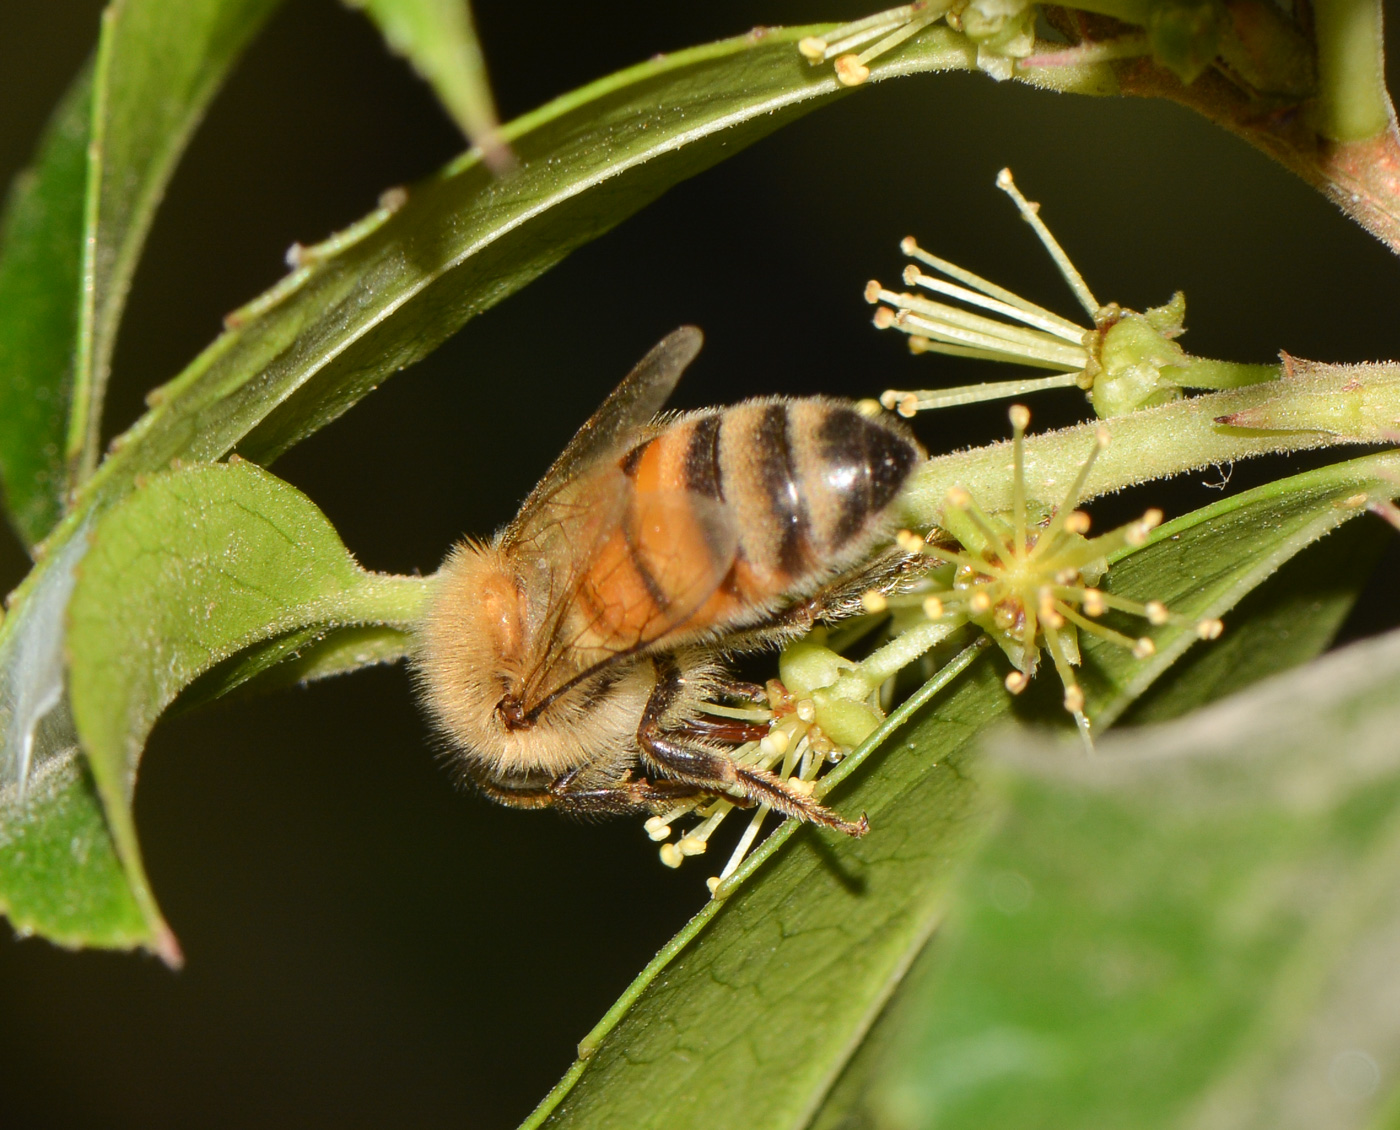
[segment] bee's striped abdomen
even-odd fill
[[[712,597],[686,620],[690,626],[721,625],[737,621],[756,606],[768,604],[785,593],[811,587],[864,553],[921,454],[917,446],[897,425],[864,416],[847,402],[809,398],[755,401],[682,417],[630,452],[621,463],[640,499],[652,492],[683,492],[690,497],[718,502],[728,509],[737,538],[733,564]],[[705,568],[718,545],[684,537],[687,552],[699,555],[694,567]],[[654,578],[659,570],[634,548],[633,566],[641,578]]]

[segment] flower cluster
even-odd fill
[[[912,236],[902,240],[901,251],[915,261],[902,274],[905,284],[925,293],[891,291],[875,280],[866,285],[865,299],[878,307],[872,321],[880,329],[894,328],[909,335],[910,351],[1008,362],[1051,371],[1055,374],[926,391],[887,390],[881,404],[908,417],[921,410],[1012,397],[1052,388],[1077,387],[1085,389],[1098,416],[1105,418],[1166,403],[1183,396],[1183,388],[1228,388],[1278,378],[1279,366],[1238,364],[1191,356],[1174,340],[1184,332],[1185,297],[1178,291],[1167,304],[1139,313],[1115,303],[1101,304],[1039,215],[1040,205],[1023,197],[1008,169],[1002,169],[995,182],[1012,200],[1054,261],[1090,321],[1087,325],[1074,322],[923,249]],[[924,295],[935,294],[963,305],[932,299]]]
[[[956,487],[948,493],[940,532],[955,540],[952,546],[905,531],[899,539],[907,552],[923,554],[953,570],[942,588],[924,597],[924,612],[932,622],[955,618],[980,626],[1004,651],[1014,667],[1005,682],[1009,691],[1020,694],[1036,672],[1042,652],[1048,653],[1064,688],[1063,706],[1073,715],[1086,744],[1092,746],[1084,695],[1073,670],[1080,664],[1079,632],[1085,632],[1127,649],[1142,660],[1156,651],[1151,635],[1129,636],[1104,624],[1100,618],[1110,611],[1125,613],[1156,627],[1173,621],[1190,624],[1202,639],[1217,638],[1224,628],[1218,619],[1191,622],[1170,612],[1161,601],[1132,601],[1098,587],[1108,569],[1108,558],[1125,547],[1142,547],[1163,516],[1159,510],[1148,510],[1140,519],[1091,538],[1089,516],[1076,506],[1098,453],[1109,444],[1108,430],[1101,427],[1090,452],[1058,507],[1048,511],[1025,496],[1024,437],[1030,414],[1021,404],[1010,409],[1014,451],[1012,509],[1010,515],[988,515],[968,492]]]

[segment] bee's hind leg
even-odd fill
[[[685,741],[684,733],[664,730],[661,720],[684,686],[680,672],[673,663],[657,660],[657,683],[646,708],[636,737],[644,761],[663,776],[695,787],[705,794],[766,804],[781,814],[837,830],[852,836],[863,836],[869,827],[864,815],[853,824],[822,805],[799,784],[784,779],[767,770],[739,764],[721,752]]]

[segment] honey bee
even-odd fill
[[[703,715],[700,706],[718,696],[757,697],[761,689],[731,682],[721,662],[726,655],[772,645],[859,610],[862,593],[894,587],[908,559],[898,551],[874,552],[890,531],[892,504],[924,452],[898,423],[865,415],[851,402],[825,398],[769,398],[667,416],[657,414],[703,343],[699,329],[682,326],[649,352],[581,429],[504,529],[487,542],[463,541],[442,566],[422,629],[415,671],[427,710],[469,776],[490,799],[519,808],[553,807],[578,816],[655,812],[686,798],[722,796],[860,836],[867,821],[847,822],[771,771],[737,764],[725,749],[766,734],[766,727]]]

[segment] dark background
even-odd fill
[[[992,179],[1009,163],[1100,297],[1141,308],[1184,288],[1190,301],[1188,347],[1201,354],[1264,362],[1281,350],[1334,362],[1400,356],[1399,263],[1307,186],[1177,106],[1048,95],[966,74],[900,80],[825,108],[685,185],[464,330],[439,351],[283,459],[275,469],[321,504],[366,567],[431,572],[455,537],[500,525],[593,406],[652,342],[683,321],[703,325],[709,344],[679,393],[686,406],[769,392],[878,393],[881,388],[992,379],[991,368],[909,356],[897,336],[871,330],[861,288],[871,275],[896,282],[903,234],[1072,317],[1076,306]],[[659,946],[703,901],[711,862],[665,871],[637,822],[578,827],[548,815],[502,811],[457,790],[432,753],[403,670],[381,669],[261,700],[211,708],[158,727],[143,763],[136,813],[154,886],[189,960],[178,974],[143,956],[62,952],[39,940],[0,940],[0,1126],[514,1126],[568,1066],[576,1043]],[[137,417],[145,389],[172,376],[218,332],[221,316],[280,278],[285,247],[318,240],[372,208],[381,189],[429,174],[462,146],[425,87],[385,52],[366,20],[330,0],[290,0],[220,94],[174,180],[138,272],[116,357],[109,431]],[[477,0],[477,17],[505,118],[646,55],[740,32],[753,25],[856,16],[873,5],[832,0],[727,0],[695,5],[538,5]],[[26,162],[49,109],[92,46],[100,5],[92,0],[9,0],[0,7],[0,176],[6,181]],[[1004,406],[946,412],[920,426],[935,452],[1002,436]],[[1394,621],[1393,550],[1348,631],[1354,635]],[[1040,427],[1082,415],[1082,400],[1062,392],[1031,401]],[[0,533],[0,591],[24,575],[23,555]],[[1217,496],[1192,480],[1170,502],[1176,512]],[[1241,467],[1231,489],[1286,467]]]

